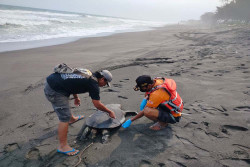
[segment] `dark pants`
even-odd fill
[[[158,108],[159,112],[158,120],[162,122],[164,122],[168,123],[173,124],[180,121],[181,117],[174,117],[171,113],[169,109],[165,106],[164,105],[160,105]]]

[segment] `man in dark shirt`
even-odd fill
[[[80,105],[80,100],[77,94],[89,92],[89,96],[90,96],[94,105],[97,109],[108,113],[111,118],[115,118],[114,112],[110,110],[101,103],[99,93],[100,95],[100,87],[107,85],[111,82],[112,78],[112,74],[107,70],[103,70],[99,72],[96,72],[89,78],[80,74],[70,73],[54,73],[48,76],[47,79],[44,90],[46,98],[50,101],[60,121],[58,128],[58,135],[60,144],[56,152],[62,153],[68,155],[76,155],[79,151],[72,148],[68,145],[67,141],[67,137],[68,127],[70,123],[73,123],[78,120],[83,118],[83,116],[76,117],[71,114],[69,106],[69,96],[73,93],[74,100],[74,104],[78,106]]]

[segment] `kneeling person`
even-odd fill
[[[135,86],[134,90],[139,90],[142,92],[146,92],[145,97],[142,102],[140,107],[141,111],[138,115],[137,115],[131,119],[127,120],[122,126],[125,128],[129,127],[132,122],[144,116],[154,121],[158,121],[155,124],[150,127],[150,129],[155,130],[159,130],[167,126],[168,123],[175,124],[173,123],[179,122],[181,117],[181,113],[183,109],[183,103],[181,98],[177,92],[176,91],[176,84],[174,80],[166,78],[159,78],[152,79],[150,76],[146,75],[141,75],[143,76],[139,76],[136,80],[137,85]]]

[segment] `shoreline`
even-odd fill
[[[28,49],[32,49],[41,47],[52,46],[63,44],[69,43],[78,40],[78,38],[58,38],[56,39],[39,40],[35,41],[28,41],[14,42],[0,43],[0,53],[15,51],[25,50]]]
[[[90,35],[79,37],[67,37],[57,38],[47,39],[32,41],[28,41],[10,42],[0,43],[0,53],[15,51],[22,50],[38,48],[42,47],[53,46],[70,43],[81,39],[89,38],[102,37],[118,34],[122,33],[139,32],[155,30],[158,28],[160,28],[171,25],[172,24],[167,24],[161,27],[150,27],[142,29],[134,30],[119,30],[112,32],[107,32],[99,33],[94,35]]]
[[[153,131],[148,128],[154,122],[144,117],[136,121],[127,129],[120,128],[112,135],[109,143],[102,144],[100,138],[89,140],[79,143],[75,143],[75,138],[85,120],[79,121],[69,127],[69,144],[75,148],[82,150],[91,142],[95,143],[83,153],[81,165],[87,166],[204,166],[233,167],[237,165],[249,167],[250,123],[249,109],[250,93],[250,67],[249,55],[250,48],[249,27],[235,28],[225,27],[213,29],[204,27],[200,27],[180,25],[162,27],[151,31],[121,33],[108,36],[93,38],[85,38],[65,44],[0,53],[0,108],[0,142],[0,166],[6,167],[23,166],[72,166],[78,162],[78,156],[68,157],[56,153],[58,141],[57,132],[58,119],[49,102],[44,98],[43,85],[46,78],[52,71],[55,65],[63,62],[73,67],[84,67],[93,71],[105,68],[110,70],[113,76],[112,87],[100,89],[100,96],[103,104],[110,104],[114,103],[121,104],[123,110],[138,111],[139,105],[143,97],[143,93],[134,91],[135,79],[140,75],[148,74],[154,77],[166,77],[174,79],[177,84],[177,90],[184,101],[184,113],[180,122],[169,126],[161,131]],[[86,118],[96,111],[87,93],[78,95],[82,102],[81,106],[75,107],[72,100],[70,102],[71,110],[74,115],[84,114]]]

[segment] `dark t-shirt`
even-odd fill
[[[100,95],[99,97],[100,92],[99,85],[98,87],[98,82],[92,78],[86,78],[78,74],[54,73],[47,77],[47,81],[50,87],[57,92],[62,94],[66,96],[70,96],[70,94],[77,94],[89,92],[89,96],[94,100],[100,100]]]

